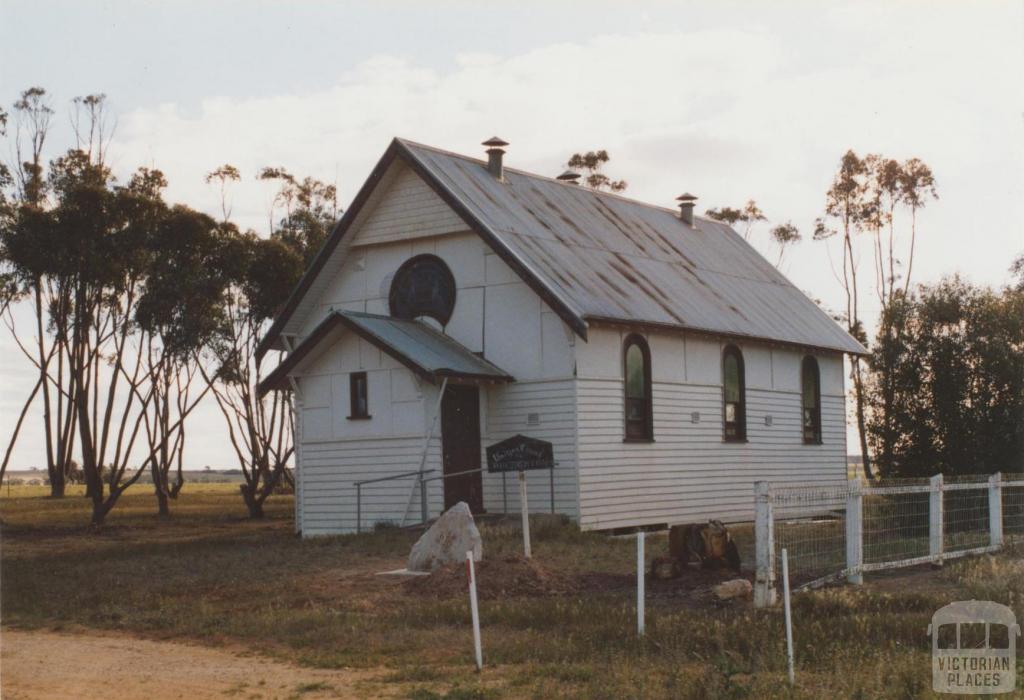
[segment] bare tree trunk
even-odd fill
[[[248,510],[249,518],[254,519],[262,519],[264,516],[263,503],[266,498],[259,498],[255,484],[242,484],[240,487],[241,494]]]
[[[158,516],[162,518],[170,517],[168,491],[164,482],[160,467],[157,460],[153,460],[151,468],[151,473],[154,484],[154,489],[158,504]]]
[[[863,472],[866,478],[873,480],[874,476],[871,466],[867,439],[866,418],[864,406],[866,402],[861,366],[859,357],[854,357],[852,361],[855,395],[856,415],[861,452]]]
[[[3,461],[0,465],[0,481],[2,481],[21,428],[25,416],[35,397],[43,383],[41,376],[24,405],[17,421],[11,438],[5,453]]]

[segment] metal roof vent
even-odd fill
[[[675,199],[679,202],[680,214],[681,220],[689,226],[694,228],[694,217],[693,213],[697,197],[689,193],[684,193]]]
[[[578,173],[568,169],[559,175],[558,175],[556,179],[565,183],[575,185],[579,185],[578,181],[582,176]]]
[[[487,147],[488,163],[488,170],[497,180],[503,180],[503,161],[504,147],[509,145],[507,142],[496,136],[495,136],[481,143]]]

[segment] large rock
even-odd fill
[[[720,600],[724,600],[741,597],[749,597],[752,593],[752,585],[750,581],[745,579],[734,579],[722,583],[714,587],[713,591]]]
[[[459,502],[442,515],[421,537],[414,545],[409,556],[407,568],[411,571],[432,571],[446,564],[464,562],[468,551],[473,551],[474,562],[482,559],[482,540],[469,507],[465,502]]]

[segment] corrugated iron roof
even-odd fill
[[[574,331],[584,337],[589,323],[616,323],[691,330],[859,354],[867,351],[727,225],[696,216],[692,227],[682,222],[677,211],[506,167],[501,181],[489,173],[485,161],[395,138],[257,348],[258,358],[272,347],[280,347],[281,333],[296,332],[302,319],[315,308],[315,299],[305,299],[328,282],[317,279],[324,268],[337,269],[345,248],[340,244],[387,171],[400,158],[416,171]]]
[[[270,390],[286,388],[288,375],[306,358],[339,329],[347,329],[356,333],[421,376],[431,381],[444,377],[492,382],[511,382],[515,379],[492,363],[477,355],[451,338],[421,322],[352,311],[333,311],[258,387],[261,396]]]
[[[450,376],[512,381],[512,377],[492,363],[474,353],[448,336],[422,322],[359,312],[343,311],[336,313],[348,321],[353,328],[368,340],[394,355],[401,356],[421,369],[423,374],[435,377]]]
[[[505,167],[503,182],[493,178],[482,161],[419,144],[402,141],[414,157],[477,218],[489,228],[584,320],[676,327],[863,354],[864,348],[778,271],[729,226],[696,216],[693,229],[682,222],[676,210],[654,206],[610,193],[599,192]]]

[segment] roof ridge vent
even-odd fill
[[[577,185],[579,184],[578,180],[581,178],[581,174],[572,170],[568,169],[556,177],[556,179],[568,184]]]
[[[495,135],[481,144],[487,147],[488,162],[487,167],[489,172],[499,181],[503,180],[503,156],[505,152],[504,147],[510,144]]]
[[[681,220],[690,227],[694,227],[694,209],[697,198],[696,196],[687,192],[676,198],[679,203],[680,215]]]

